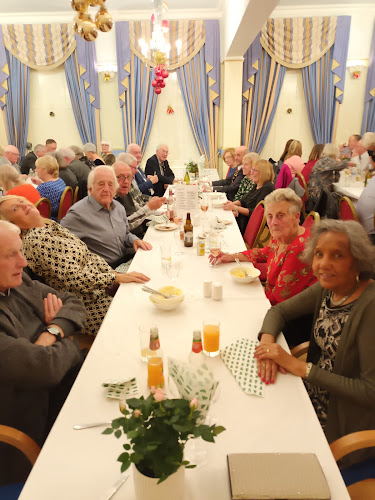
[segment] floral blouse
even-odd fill
[[[115,274],[111,267],[99,256],[89,251],[87,245],[68,230],[55,222],[51,221],[44,226],[27,230],[23,235],[23,253],[28,262],[28,267],[39,276],[43,278],[46,283],[57,290],[71,292],[82,300],[86,306],[87,318],[86,328],[83,332],[92,335],[96,334],[111,302],[111,297],[105,293],[105,288],[113,285],[115,280]]]
[[[288,246],[286,251],[277,256],[278,242],[273,237],[265,248],[257,248],[248,250],[243,252],[256,267],[256,263],[267,263],[267,280],[265,288],[266,295],[272,305],[274,305],[296,295],[313,284],[317,281],[313,274],[309,265],[303,262],[300,257],[306,242],[311,234],[306,228],[302,235],[296,237]]]
[[[309,194],[312,200],[312,201],[316,202],[318,200],[323,189],[330,189],[333,182],[338,182],[340,175],[338,171],[343,169],[346,166],[329,157],[325,157],[318,160],[313,167],[311,171],[309,176],[308,187]]]
[[[255,183],[250,179],[245,176],[242,180],[233,201],[241,200],[246,195],[255,188]]]

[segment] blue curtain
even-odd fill
[[[7,61],[9,69],[8,90],[6,94],[6,103],[5,107],[6,123],[8,143],[17,147],[21,157],[25,155],[29,121],[29,98],[30,76],[30,68],[22,63],[5,49]]]
[[[302,68],[302,76],[308,117],[313,140],[315,144],[324,144],[332,142],[335,123],[336,109],[336,104],[334,81],[334,73],[331,71],[333,46],[322,58],[309,66]]]
[[[368,71],[366,83],[365,100],[364,111],[363,116],[361,133],[362,135],[366,132],[375,132],[375,24],[374,29],[370,51]]]
[[[273,121],[285,75],[286,68],[278,63],[263,50],[260,45],[260,35],[258,35],[244,56],[243,87],[242,122],[242,144],[247,146],[249,150],[260,154],[264,147],[268,137]]]

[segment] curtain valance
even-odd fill
[[[269,19],[262,28],[260,42],[262,46],[271,57],[281,64],[289,68],[301,68],[310,65],[319,59],[328,51],[335,41],[337,21],[337,17],[312,17],[308,18],[285,18]]]
[[[3,37],[5,46],[11,54],[15,56],[19,61],[33,69],[39,69],[47,70],[55,68],[64,63],[67,58],[71,55],[76,46],[76,42],[72,24],[10,24],[2,26]]]
[[[203,46],[205,42],[205,20],[180,20],[178,21],[169,21],[169,31],[165,36],[171,47],[169,56],[168,69],[175,69],[189,62],[199,51]],[[130,50],[144,63],[151,66],[155,65],[151,58],[151,50],[146,58],[142,53],[142,49],[139,40],[144,40],[146,44],[150,47],[153,26],[151,22],[147,21],[135,21],[129,23],[129,28]],[[179,49],[176,45],[177,40],[181,41]]]

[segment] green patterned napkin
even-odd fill
[[[105,397],[113,399],[122,399],[128,396],[137,394],[139,391],[136,380],[136,378],[130,378],[128,379],[113,379],[103,382],[102,386],[108,389]]]
[[[150,219],[149,222],[146,223],[146,226],[150,227],[159,224],[167,224],[169,221],[168,217],[165,215],[151,215],[146,218]]]
[[[254,341],[246,338],[240,338],[220,352],[224,362],[229,369],[244,392],[249,395],[253,395],[262,396],[263,388],[263,384],[257,373],[257,363],[254,354],[255,347],[258,345],[258,341]]]
[[[213,374],[205,364],[196,366],[176,360],[172,358],[168,358],[168,365],[169,375],[175,383],[181,397],[182,398],[190,401],[196,397],[198,401],[198,407],[197,409],[201,411],[202,417],[205,417],[215,394],[219,381],[215,380]]]

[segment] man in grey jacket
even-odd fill
[[[22,272],[27,263],[21,252],[22,242],[19,235],[19,229],[11,223],[0,221],[0,399],[0,424],[11,426],[24,432],[34,439],[38,444],[42,445],[66,397],[82,363],[82,354],[72,335],[82,329],[87,318],[83,303],[71,293],[59,293],[52,288],[30,278]],[[0,449],[0,484],[14,479],[15,468],[12,459],[12,450],[3,446]]]

